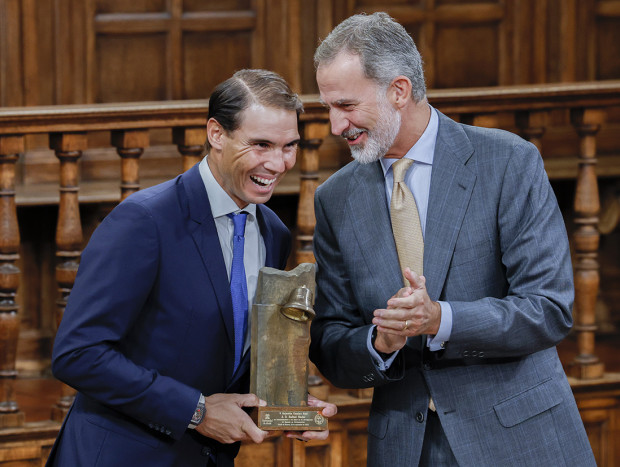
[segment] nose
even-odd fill
[[[346,130],[349,125],[349,123],[347,119],[343,117],[342,113],[338,109],[332,108],[329,113],[329,115],[331,126],[331,131],[334,136],[339,136]]]
[[[268,159],[264,165],[266,169],[275,173],[283,173],[287,171],[294,165],[295,161],[295,155],[293,152],[292,156],[286,152],[279,148],[272,151]]]

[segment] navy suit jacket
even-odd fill
[[[83,254],[77,277],[55,340],[52,367],[55,376],[79,391],[59,435],[49,460],[50,464],[64,466],[205,465],[210,455],[219,465],[231,465],[239,444],[222,445],[187,428],[200,394],[208,395],[229,392],[247,393],[248,389],[249,351],[233,376],[234,338],[232,304],[226,270],[205,187],[197,166],[170,181],[134,194],[117,206],[95,231]],[[284,269],[291,245],[290,232],[269,208],[258,205],[257,216],[266,251],[266,266]]]
[[[511,133],[459,124],[440,114],[431,179],[425,235],[424,270],[429,298],[450,302],[454,314],[450,340],[443,351],[429,353],[422,337],[410,338],[387,372],[379,371],[366,346],[374,309],[385,308],[388,299],[402,287],[402,277],[392,233],[382,171],[379,162],[367,165],[351,162],[317,189],[315,200],[316,224],[314,244],[318,267],[317,280],[316,317],[312,324],[311,357],[321,372],[337,386],[354,388],[375,387],[368,428],[368,466],[413,466],[419,462],[430,394],[433,398],[446,435],[459,465],[498,466],[519,465],[594,465],[594,460],[574,398],[554,347],[571,329],[573,294],[572,269],[565,225],[536,147]]]

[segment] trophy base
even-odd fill
[[[261,429],[267,431],[320,431],[328,429],[328,421],[323,415],[322,417],[320,408],[302,407],[258,407],[258,415],[257,426]]]

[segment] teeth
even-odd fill
[[[356,130],[358,131],[352,130],[344,133],[343,132],[343,136],[347,139],[351,141],[352,141],[358,138],[363,132],[362,130]]]
[[[268,186],[274,183],[275,179],[267,179],[251,175],[250,177],[254,182],[263,186]]]

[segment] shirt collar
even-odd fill
[[[241,210],[215,179],[207,162],[208,155],[207,154],[199,164],[199,171],[207,192],[212,214],[214,218],[225,216],[231,213],[240,212]],[[252,217],[256,218],[256,204],[250,203],[242,210],[249,213]]]
[[[404,157],[426,164],[432,165],[434,158],[434,151],[438,130],[438,116],[436,111],[429,103],[430,113],[430,119],[428,125],[419,139],[409,150]],[[380,160],[384,174],[384,176],[392,164],[398,160],[394,158],[382,158]]]

